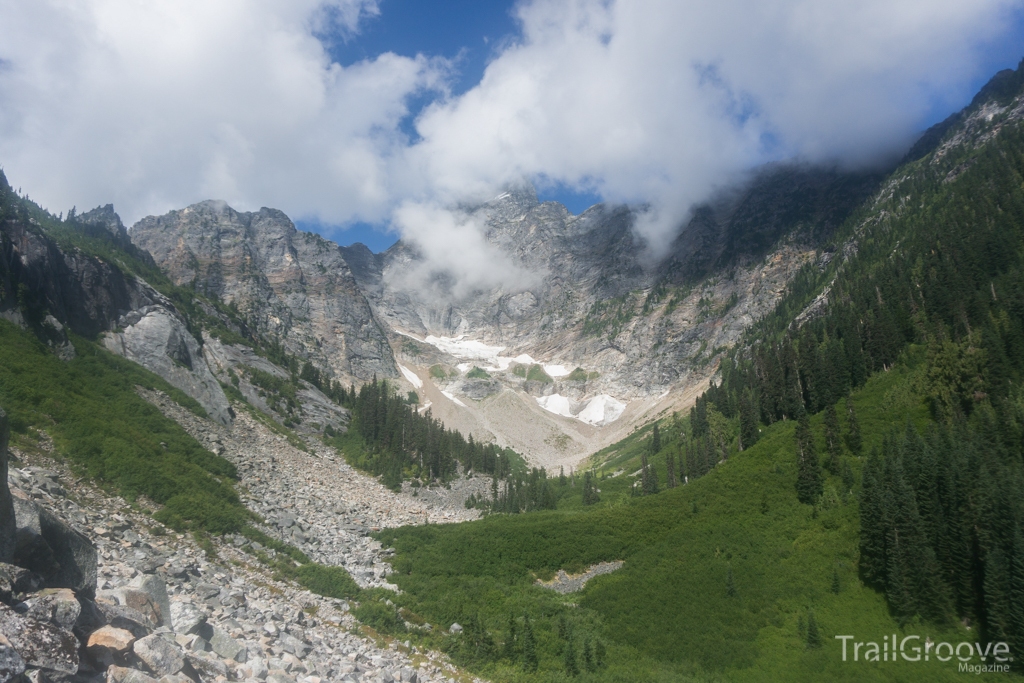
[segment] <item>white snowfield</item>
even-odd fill
[[[463,407],[467,407],[465,403],[458,399],[455,395],[450,392],[446,391],[440,392],[447,398],[453,402],[457,405]]]
[[[604,426],[610,424],[619,418],[626,408],[626,404],[607,394],[600,394],[582,403],[578,403],[558,394],[553,394],[536,399],[539,405],[547,411],[560,415],[573,418],[595,426]]]
[[[563,365],[559,364],[555,364],[551,365],[543,365],[544,370],[550,377],[555,378],[563,377],[568,375],[572,372]]]
[[[398,366],[402,374],[416,389],[421,389],[423,386],[423,381],[411,370],[400,364]]]
[[[508,347],[490,345],[480,341],[468,339],[463,335],[456,337],[439,337],[429,334],[424,340],[405,332],[399,332],[403,335],[434,346],[438,349],[464,362],[457,366],[461,372],[468,372],[473,366],[478,366],[485,370],[494,372],[507,370],[514,363],[530,365],[538,363],[529,354],[521,354],[515,357],[502,356],[502,352]]]

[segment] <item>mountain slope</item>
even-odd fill
[[[208,201],[159,217],[146,217],[130,229],[132,242],[149,253],[177,286],[188,286],[235,307],[244,316],[256,335],[278,339],[289,352],[312,362],[338,380],[368,381],[375,375],[394,378],[399,374],[385,336],[351,274],[336,245],[310,233],[299,233],[283,213],[267,208],[255,213],[239,213],[220,202]]]

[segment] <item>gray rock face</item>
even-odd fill
[[[73,674],[77,672],[79,663],[78,642],[72,633],[55,625],[21,615],[5,605],[0,604],[0,635],[4,636],[18,653],[27,665],[45,668],[65,673]]]
[[[8,483],[8,453],[9,427],[6,413],[0,407],[0,562],[9,562],[13,558],[16,546],[16,530],[13,503]]]
[[[199,627],[206,622],[207,616],[198,608],[191,603],[177,601],[170,604],[170,613],[174,631],[179,634],[192,634],[198,632]]]
[[[212,418],[223,424],[229,424],[231,420],[230,406],[224,392],[207,365],[198,342],[189,332],[184,321],[167,301],[133,310],[118,319],[118,331],[108,332],[103,338],[104,347],[139,364],[163,378],[198,401]]]
[[[269,338],[279,337],[289,351],[309,360],[335,377],[369,380],[373,375],[392,378],[399,374],[385,335],[353,276],[338,246],[314,234],[298,232],[284,213],[266,207],[255,213],[238,213],[222,202],[208,201],[158,217],[147,217],[132,227],[130,233],[133,243],[152,254],[158,265],[178,284],[194,283],[199,290],[236,305],[259,333]]]
[[[87,596],[95,595],[97,580],[97,552],[89,539],[51,513],[30,500],[15,496],[15,514],[18,538],[18,549],[16,555],[19,564],[43,576],[48,587],[55,588],[69,588]]]

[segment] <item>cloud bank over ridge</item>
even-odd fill
[[[491,60],[480,83],[457,96],[447,90],[456,65],[436,56],[386,53],[348,66],[331,62],[324,36],[357,40],[361,22],[388,9],[374,0],[77,0],[0,0],[0,164],[33,198],[54,211],[113,202],[127,222],[207,198],[222,198],[241,210],[267,205],[332,225],[354,221],[387,222],[433,254],[456,232],[475,228],[444,208],[487,198],[522,178],[650,207],[637,229],[655,246],[666,243],[690,207],[753,166],[782,157],[860,165],[903,149],[936,103],[954,105],[978,70],[984,46],[1007,37],[1021,0],[866,0],[856,3],[823,3],[810,0],[708,1],[524,0],[514,7],[521,29]],[[415,137],[408,134],[411,101],[432,100],[414,119]],[[484,281],[503,269],[479,268],[463,275]]]

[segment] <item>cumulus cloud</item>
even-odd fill
[[[443,208],[485,199],[522,179],[572,188],[648,208],[636,225],[654,250],[668,242],[692,206],[757,164],[788,157],[856,165],[872,162],[905,146],[937,100],[954,103],[977,72],[983,46],[1007,38],[1010,12],[1021,10],[1022,0],[864,0],[854,3],[824,3],[817,0],[522,0],[515,8],[521,30],[497,52],[478,85],[455,97],[446,90],[453,64],[427,55],[384,54],[353,65],[332,64],[324,43],[329,39],[356,39],[362,19],[388,10],[374,0],[33,0],[0,0],[0,161],[13,181],[51,210],[113,202],[128,221],[214,196],[243,209],[268,205],[328,223],[384,220],[417,242],[434,265],[450,268],[475,285],[521,274],[486,245],[479,225]],[[411,97],[427,93],[435,99],[415,120],[416,140],[402,132]],[[446,249],[456,237],[479,258],[446,260]]]

